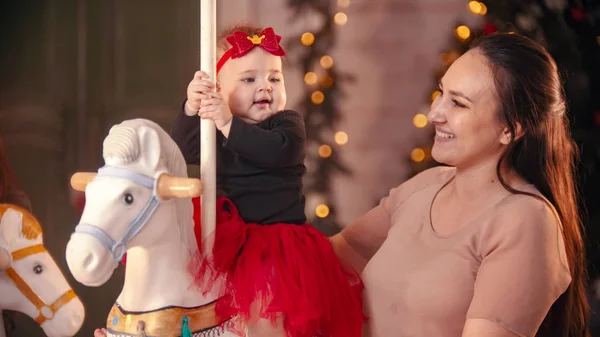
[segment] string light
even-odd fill
[[[456,27],[456,34],[459,39],[463,40],[463,41],[468,39],[469,38],[471,33],[469,28],[467,26],[463,25]]]
[[[333,60],[331,56],[326,55],[322,57],[321,56],[320,63],[323,68],[328,69],[332,67],[333,65]]]
[[[600,46],[600,36],[597,36],[597,42]]]
[[[344,8],[348,8],[350,4],[350,0],[338,0],[337,3],[339,7]]]
[[[348,18],[346,14],[342,12],[337,12],[334,17],[334,21],[336,24],[341,26],[346,24],[348,20]]]
[[[441,55],[440,53],[440,58],[443,64],[445,65],[449,65],[450,63],[450,57],[449,53],[442,53]]]
[[[312,33],[308,32],[306,32],[302,34],[301,39],[301,43],[305,46],[310,46],[314,43],[315,39],[315,37]]]
[[[322,103],[323,102],[325,98],[324,95],[321,91],[317,90],[318,91],[314,91],[311,95],[311,99],[312,103],[317,105]]]
[[[422,162],[425,158],[425,152],[423,149],[419,148],[416,148],[412,150],[410,156],[411,156],[411,160],[418,163],[418,162]]]
[[[487,7],[484,3],[480,2],[479,5],[480,3],[481,8],[480,12],[478,14],[483,16],[483,15],[487,14]]]
[[[348,136],[345,132],[341,131],[338,131],[334,136],[335,142],[340,145],[345,145],[348,141]]]
[[[333,84],[333,78],[327,74],[323,76],[322,75],[320,83],[321,87],[326,88],[330,88]]]
[[[312,72],[307,72],[305,75],[304,79],[305,83],[309,85],[313,85],[317,83],[318,79],[318,77],[316,73]]]
[[[413,118],[413,124],[418,128],[424,128],[427,124],[428,123],[427,116],[423,115],[425,114],[418,113],[420,114],[416,114]]]
[[[431,98],[432,103],[435,99],[440,93],[440,91],[439,90],[436,90],[432,93]]]
[[[327,158],[331,156],[332,154],[332,149],[329,145],[323,144],[325,145],[321,145],[318,150],[319,156],[323,158]]]
[[[330,212],[330,210],[328,206],[324,204],[320,204],[316,207],[315,212],[316,216],[320,218],[324,218],[328,216]]]

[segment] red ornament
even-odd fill
[[[584,20],[585,16],[585,12],[582,10],[578,8],[572,8],[571,11],[571,15],[574,20],[580,22]]]
[[[594,124],[598,127],[600,127],[600,110],[597,110],[594,115]]]
[[[494,33],[498,31],[497,27],[493,24],[489,22],[486,22],[483,27],[483,31],[484,35],[488,35]]]

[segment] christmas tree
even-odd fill
[[[558,65],[564,84],[573,136],[580,150],[580,162],[578,166],[578,177],[581,194],[581,209],[583,210],[589,265],[590,278],[597,278],[600,271],[600,246],[597,239],[600,234],[600,177],[600,101],[597,97],[600,93],[600,1],[587,1],[496,0],[487,2],[471,1],[467,3],[466,8],[475,15],[483,15],[484,23],[479,27],[471,27],[459,22],[452,33],[454,44],[446,52],[441,54],[440,67],[435,74],[436,84],[452,62],[467,50],[469,44],[475,37],[496,32],[514,32],[530,37],[545,46]],[[414,174],[436,164],[430,157],[427,150],[432,145],[426,144],[410,153],[413,161]],[[423,116],[415,115],[415,126],[424,126]],[[435,90],[431,98],[437,95]]]
[[[343,10],[349,6],[349,0],[338,0],[336,6],[329,1],[311,0],[290,0],[289,4],[294,12],[293,17],[297,19],[307,16],[312,16],[315,22],[321,22],[319,27],[292,38],[287,48],[298,56],[293,61],[304,74],[305,92],[298,108],[303,113],[307,132],[307,164],[308,172],[304,190],[307,197],[307,213],[310,223],[329,236],[338,232],[340,227],[336,224],[335,209],[332,201],[331,178],[334,174],[348,174],[349,170],[341,161],[336,148],[348,142],[348,135],[342,131],[334,132],[337,122],[341,117],[341,112],[338,106],[340,98],[343,98],[342,84],[353,78],[337,68],[330,54],[336,43],[336,26],[344,26],[349,21]]]

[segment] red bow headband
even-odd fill
[[[234,32],[229,36],[225,38],[233,47],[227,50],[219,60],[216,67],[217,72],[219,72],[223,65],[231,58],[238,58],[245,55],[256,46],[258,46],[275,56],[285,56],[285,52],[280,45],[281,36],[275,34],[273,28],[269,27],[262,30],[260,34],[251,36],[239,30]]]

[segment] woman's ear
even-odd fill
[[[503,145],[508,145],[512,139],[510,130],[506,127],[503,131],[501,136],[500,141]],[[519,123],[515,123],[515,132],[516,134],[514,138],[516,140],[520,139],[524,134],[523,128],[522,127]]]

